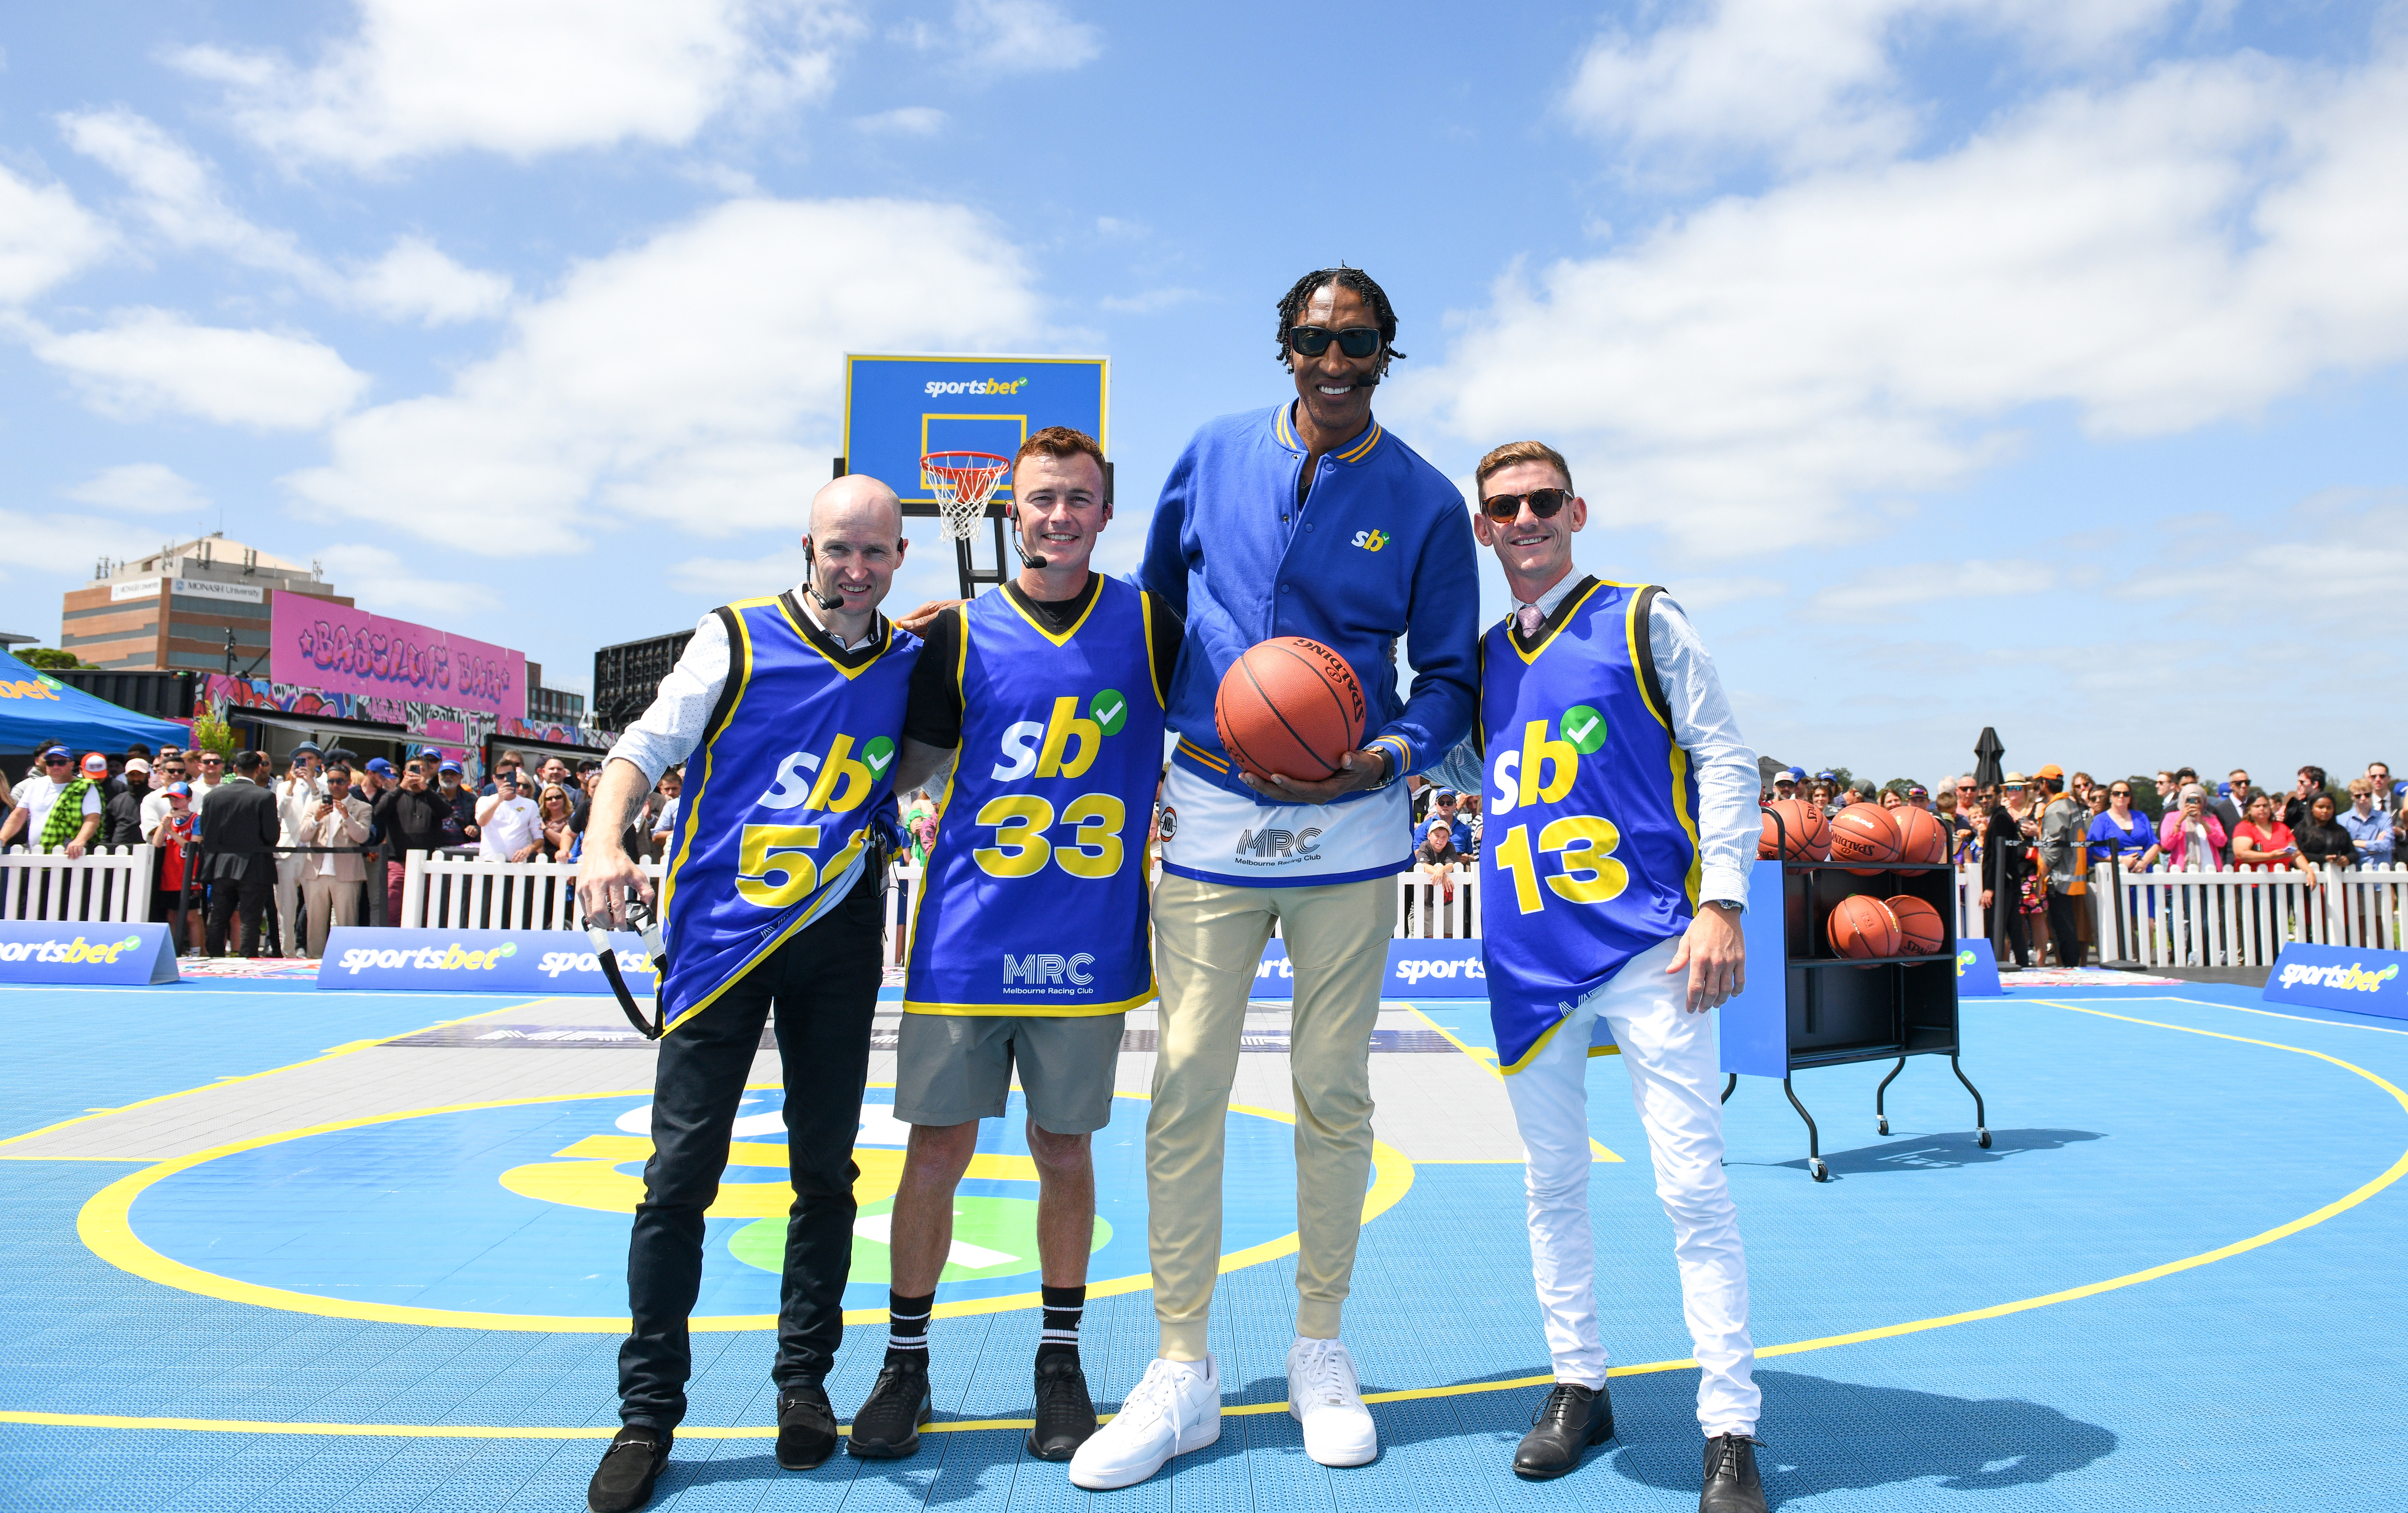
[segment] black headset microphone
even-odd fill
[[[822,591],[818,579],[816,545],[808,537],[804,537],[810,568],[807,580],[807,592],[824,612],[840,611],[844,607],[845,601],[840,595],[832,597]]]

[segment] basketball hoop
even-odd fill
[[[1000,455],[976,451],[930,452],[921,457],[921,467],[939,504],[945,536],[960,542],[969,538],[975,521],[981,518],[1003,475],[1011,467],[1010,460]]]

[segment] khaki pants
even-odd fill
[[[357,904],[361,884],[355,880],[340,880],[325,876],[309,876],[301,881],[308,916],[308,953],[312,958],[322,958],[325,940],[331,926],[351,926],[356,922]]]
[[[1207,1354],[1207,1320],[1220,1260],[1226,1124],[1248,999],[1274,919],[1281,922],[1294,975],[1291,1051],[1298,1193],[1297,1333],[1312,1338],[1336,1338],[1351,1279],[1373,1150],[1368,1060],[1396,912],[1393,878],[1293,888],[1235,888],[1166,874],[1155,889],[1152,907],[1161,1022],[1146,1143],[1151,1253],[1162,1358],[1196,1362]]]
[[[296,903],[306,863],[317,859],[297,855],[277,857],[273,898],[279,931],[280,950],[286,958],[305,955],[302,940],[296,932]]]

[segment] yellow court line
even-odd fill
[[[1971,1322],[2002,1318],[2153,1281],[2254,1250],[2302,1232],[2364,1203],[2408,1174],[2407,1149],[2386,1171],[2345,1195],[2293,1220],[2211,1251],[2097,1282],[2030,1298],[1917,1320],[1761,1348],[1755,1352],[1760,1360],[1911,1335]],[[514,1426],[377,1425],[160,1419],[0,1410],[0,1422],[60,1426],[317,1435],[432,1438],[551,1439],[608,1438],[615,1426],[554,1429]],[[2408,1093],[2366,1068],[2314,1049],[2111,1013],[2057,1001],[2034,999],[2031,1003],[2105,1019],[2305,1055],[2345,1069],[2379,1086],[2408,1113]],[[1551,1373],[1472,1383],[1364,1393],[1366,1403],[1428,1400],[1541,1387],[1553,1381]],[[776,1429],[764,1427],[680,1429],[686,1437],[712,1439],[773,1438]],[[1610,1367],[1609,1376],[1622,1377],[1696,1368],[1694,1358]],[[1026,1428],[1030,1420],[991,1419],[925,1426],[936,1432]],[[1224,1416],[1257,1416],[1287,1411],[1286,1403],[1226,1406]]]
[[[89,1109],[85,1114],[0,1140],[0,1149],[64,1130],[103,1116],[144,1108],[210,1091],[323,1063],[399,1038],[453,1025],[467,1023],[500,1013],[522,1010],[552,1001],[557,994],[505,1006],[475,1015],[440,1021],[380,1038],[357,1040],[327,1049],[316,1057],[254,1073],[226,1076],[196,1086],[113,1107]],[[26,1157],[0,1154],[0,1160],[109,1159],[113,1158],[71,1158]]]
[[[206,1271],[157,1252],[136,1235],[130,1210],[142,1192],[161,1180],[222,1157],[312,1136],[433,1115],[651,1094],[652,1088],[489,1100],[360,1117],[246,1138],[158,1163],[121,1178],[90,1198],[78,1216],[78,1235],[92,1252],[125,1272],[177,1290],[239,1304],[319,1316],[411,1325],[528,1332],[624,1334],[632,1324],[627,1316],[554,1316],[445,1309],[335,1298],[248,1282]],[[1394,1206],[1413,1185],[1412,1163],[1393,1148],[1374,1141],[1375,1180],[1364,1198],[1365,1223]],[[1035,1308],[1042,1296],[1034,1291],[939,1304],[934,1316],[954,1318]],[[1218,1270],[1223,1274],[1297,1252],[1300,1236],[1294,1232],[1221,1257]],[[698,1334],[776,1328],[776,1314],[695,1317],[688,1327]],[[1151,1288],[1151,1273],[1139,1273],[1089,1284],[1090,1298],[1120,1295]],[[889,1316],[884,1308],[844,1310],[846,1325],[883,1323]],[[1232,1104],[1229,1111],[1294,1124],[1294,1116],[1260,1106]],[[781,1083],[748,1084],[747,1091],[780,1091]],[[1147,1102],[1142,1095],[1115,1092],[1114,1097]]]
[[[2119,995],[2116,1002],[2130,1002],[2144,997],[2155,1000],[2187,1004],[2280,1019],[2296,1022],[2318,1024],[2408,1036],[2408,1029],[2396,1029],[2382,1025],[2351,1023],[2245,1006],[2172,995],[2137,995],[2128,998]]]

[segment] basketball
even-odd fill
[[[1948,848],[1948,829],[1935,814],[1923,808],[1906,807],[1889,812],[1899,835],[1899,861],[1938,865],[1945,863]],[[1902,874],[1906,876],[1921,876],[1921,871]]]
[[[1315,640],[1292,636],[1267,640],[1249,649],[1226,673],[1215,694],[1215,727],[1223,748],[1250,774],[1266,780],[1273,774],[1312,782],[1338,776],[1343,755],[1356,748],[1363,735],[1367,703],[1347,661]]]
[[[1902,946],[1897,954],[1926,955],[1941,952],[1945,937],[1942,916],[1933,906],[1918,898],[1900,896],[1888,900],[1888,906],[1900,933]]]
[[[1898,859],[1900,842],[1899,828],[1890,812],[1876,804],[1859,803],[1848,806],[1830,821],[1829,858],[1842,863],[1889,863]],[[1871,876],[1870,869],[1850,868],[1860,875]]]
[[[1827,932],[1831,947],[1840,956],[1854,959],[1884,957],[1899,954],[1901,933],[1897,918],[1883,901],[1864,895],[1853,895],[1841,899],[1828,917]]]
[[[1783,853],[1778,849],[1785,845],[1786,852],[1782,859],[1792,862],[1825,861],[1828,856],[1831,836],[1828,821],[1820,807],[1799,798],[1777,799],[1766,806],[1759,843],[1759,859],[1771,859]]]

